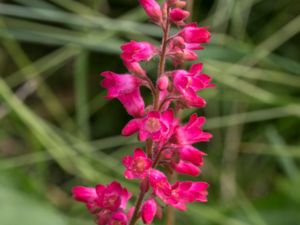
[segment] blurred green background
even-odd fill
[[[135,137],[125,138],[119,136],[121,129],[130,118],[117,100],[107,102],[104,98],[105,92],[99,85],[101,71],[110,70],[121,73],[126,71],[119,57],[119,45],[132,39],[159,43],[161,33],[159,28],[149,23],[146,16],[135,0],[16,0],[12,1],[0,0],[0,225],[92,225],[93,220],[86,211],[84,205],[74,202],[70,195],[71,186],[80,184],[89,186],[99,183],[108,183],[115,178],[136,194],[137,183],[125,180],[122,176],[123,170],[120,160],[125,154],[129,154],[137,143]],[[212,76],[218,87],[201,92],[208,102],[208,107],[197,112],[208,117],[205,129],[215,134],[212,143],[197,146],[208,153],[203,173],[199,179],[207,181],[211,184],[208,204],[191,204],[187,212],[176,212],[177,224],[208,225],[300,225],[300,172],[299,168],[300,146],[300,61],[300,5],[298,0],[194,0],[189,6],[193,12],[193,20],[210,27],[213,34],[211,42],[204,51],[199,52],[200,61],[205,62],[205,72]],[[155,64],[149,64],[150,74],[154,76]],[[188,110],[182,116],[184,121],[193,110]]]

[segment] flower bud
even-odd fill
[[[132,62],[124,61],[124,65],[125,65],[129,72],[135,75],[144,76],[146,76],[146,71],[142,68],[138,62]]]
[[[147,15],[155,22],[160,22],[162,19],[162,14],[160,5],[154,0],[141,0],[139,1],[141,5],[144,9]]]
[[[184,20],[188,18],[190,14],[188,11],[183,10],[179,8],[175,8],[171,10],[170,15],[170,20],[177,25],[185,25]]]
[[[145,224],[151,224],[156,214],[157,210],[157,205],[156,201],[152,198],[149,198],[143,205],[141,211],[142,219]]]
[[[160,91],[163,91],[167,89],[169,84],[169,80],[167,76],[164,75],[160,77],[157,81],[157,86]]]

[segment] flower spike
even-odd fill
[[[99,184],[94,187],[75,186],[72,190],[73,198],[77,201],[84,203],[98,225],[135,225],[140,219],[145,224],[151,224],[156,218],[161,219],[165,213],[164,206],[170,206],[182,211],[187,210],[188,204],[195,202],[207,202],[207,190],[209,186],[206,182],[198,181],[182,181],[172,178],[175,174],[182,174],[197,177],[201,172],[201,168],[204,164],[205,153],[192,146],[200,142],[208,142],[212,138],[211,134],[202,129],[205,122],[205,117],[195,114],[191,115],[187,123],[182,124],[179,117],[180,111],[189,108],[203,108],[207,103],[198,93],[204,90],[213,87],[212,78],[203,72],[204,68],[202,63],[193,63],[189,69],[185,69],[184,63],[198,60],[197,50],[204,50],[204,44],[210,41],[210,33],[206,27],[199,27],[197,23],[185,24],[190,14],[186,9],[186,0],[167,0],[161,5],[155,0],[138,0],[141,6],[151,21],[161,28],[163,36],[160,47],[148,42],[131,40],[121,46],[121,59],[128,72],[120,74],[109,71],[101,73],[102,77],[101,86],[107,90],[107,99],[118,99],[132,118],[127,123],[122,130],[122,136],[128,136],[136,134],[138,141],[144,143],[144,147],[135,148],[133,152],[123,157],[122,162],[124,169],[124,177],[129,180],[137,179],[139,183],[139,195],[135,196],[136,202],[134,206],[127,207],[127,203],[133,195],[116,180],[107,185]],[[153,79],[146,66],[153,58],[158,58],[157,77]],[[147,96],[143,96],[144,88],[149,89],[152,96],[152,103]],[[170,36],[170,29],[173,24],[179,31]],[[166,65],[167,61],[171,61],[175,68],[170,70]]]

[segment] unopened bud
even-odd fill
[[[162,12],[160,6],[156,0],[141,0],[139,1],[141,5],[144,9],[147,14],[153,21],[157,23],[161,21],[162,17]]]
[[[169,84],[169,80],[167,76],[164,75],[160,77],[157,81],[157,86],[160,91],[163,91],[167,89]]]

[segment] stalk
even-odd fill
[[[167,11],[167,17],[165,23],[163,27],[163,32],[161,52],[158,68],[157,78],[159,78],[165,71],[166,57],[168,42],[170,27],[170,22],[168,17],[170,8],[168,6]],[[135,205],[135,210],[129,225],[135,225],[139,219],[139,214],[142,203],[146,193],[148,193],[141,190],[138,197],[137,201]],[[159,110],[159,91],[156,87],[155,89],[154,102],[154,109],[155,111]],[[153,141],[149,138],[146,143],[146,149],[148,156],[152,156],[153,145]],[[160,154],[159,153],[157,157],[156,162],[153,166],[155,168],[158,164],[158,162]]]

